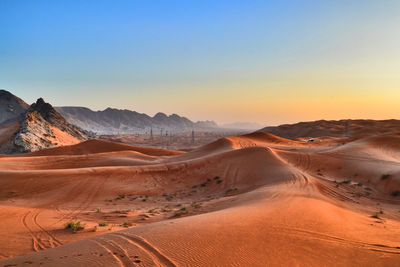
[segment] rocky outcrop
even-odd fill
[[[55,137],[48,122],[36,111],[26,113],[25,118],[22,123],[20,129],[17,133],[14,138],[14,142],[17,152],[26,152],[37,151],[46,148],[54,147],[58,143],[55,143]]]
[[[22,100],[16,96],[5,90],[0,90],[0,124],[10,121],[15,120],[21,119],[22,116],[26,111],[29,107],[29,105]]]
[[[46,121],[53,126],[58,128],[62,131],[67,133],[72,136],[78,139],[83,140],[87,139],[89,133],[83,130],[78,127],[67,122],[61,114],[53,108],[52,104],[47,103],[40,97],[36,102],[30,106],[27,112],[38,112],[41,116]]]
[[[21,125],[19,131],[14,136],[13,141],[14,147],[12,152],[31,152],[62,145],[74,144],[87,139],[90,137],[90,133],[82,130],[75,126],[68,123],[50,104],[45,102],[41,97],[37,101],[28,108],[21,121]]]

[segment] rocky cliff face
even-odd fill
[[[53,108],[51,104],[47,103],[40,97],[36,102],[29,107],[27,113],[35,112],[39,113],[43,119],[53,126],[56,127],[62,131],[67,133],[72,136],[80,140],[83,140],[87,138],[88,133],[84,131],[78,127],[67,122],[62,115]]]
[[[30,152],[61,145],[67,145],[74,144],[87,139],[91,134],[81,129],[76,126],[69,124],[50,104],[45,102],[41,97],[36,102],[29,107],[21,123],[21,127],[14,137],[14,144],[17,152]]]
[[[14,138],[14,142],[17,152],[26,152],[37,151],[46,148],[52,147],[56,145],[56,138],[53,133],[49,124],[36,110],[32,112],[26,113],[24,120],[22,121],[20,130],[17,133]]]
[[[29,107],[29,105],[19,98],[9,92],[5,90],[0,90],[0,124],[9,121],[20,119]]]
[[[19,108],[18,110],[23,112],[9,118],[16,120],[13,124],[17,123],[18,126],[15,127],[15,133],[4,139],[0,145],[0,149],[2,153],[31,152],[62,145],[71,145],[87,139],[92,136],[90,133],[68,123],[50,104],[45,102],[41,97],[35,103],[28,107],[24,105],[20,105],[25,109]],[[10,122],[1,124],[0,128],[10,127]]]

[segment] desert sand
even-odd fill
[[[21,155],[3,155],[0,159],[0,266],[293,266],[400,266],[400,135],[362,136],[351,138],[317,138],[312,142],[290,140],[265,133],[255,133],[247,135],[228,137],[186,152],[133,146],[98,140],[92,140],[69,146],[59,147]],[[64,227],[68,221],[79,221],[86,226],[75,233]]]

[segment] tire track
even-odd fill
[[[119,257],[122,260],[120,261],[126,262],[125,265],[126,266],[134,266],[133,262],[130,260],[130,256],[128,252],[122,247],[115,242],[111,240],[108,240],[107,242],[110,247],[115,248],[113,249],[119,252],[116,252],[114,250],[114,254],[120,252]]]
[[[56,238],[54,234],[47,230],[38,222],[38,218],[41,212],[40,210],[34,209],[29,211],[23,216],[21,220],[23,225],[28,231],[32,239],[32,249],[37,252],[44,249],[52,248],[63,245],[63,244],[60,240]],[[108,178],[107,178],[93,190],[91,192],[78,207],[71,212],[67,214],[63,214],[62,217],[55,222],[50,225],[50,227],[60,222],[66,218],[75,215],[75,216],[83,211],[88,208],[100,191]],[[72,189],[68,194],[57,200],[56,204],[60,203],[65,203],[65,199],[70,199],[71,194],[81,194],[88,190],[90,184],[90,180],[88,179],[81,182],[76,185]]]
[[[280,230],[280,231],[284,230],[295,233],[295,234],[302,235],[316,239],[324,241],[327,241],[339,243],[346,245],[350,244],[358,246],[369,250],[386,253],[395,254],[400,254],[400,247],[394,247],[386,245],[369,243],[364,242],[355,240],[351,240],[338,237],[306,230],[301,229],[289,228],[275,228]]]
[[[352,199],[353,198],[348,197],[343,194],[341,194],[335,190],[331,189],[329,186],[325,185],[319,181],[315,179],[314,183],[319,192],[327,196],[332,197],[336,199],[338,199],[342,201],[347,201],[355,203],[357,203],[358,202]]]
[[[82,194],[89,184],[89,180],[87,179],[83,181],[82,181],[72,188],[70,192],[63,197],[59,199],[58,200],[56,203],[57,207],[56,210],[60,211],[59,207],[61,204],[65,204],[68,199],[71,199],[71,195],[78,195]],[[73,213],[76,209],[73,209],[73,210],[64,214],[61,214],[61,218],[52,224],[51,225],[51,226],[56,224],[62,221],[66,217]]]
[[[352,155],[350,155],[342,153],[336,153],[338,152],[334,153],[327,153],[323,154],[323,155],[334,158],[343,159],[353,160],[369,162],[381,163],[391,165],[400,166],[400,162],[381,159],[371,157],[367,157]]]
[[[94,243],[98,246],[105,250],[108,254],[112,256],[119,264],[119,265],[124,267],[125,265],[123,261],[116,255],[115,255],[113,251],[111,250],[105,245],[102,242],[98,241],[97,241],[93,239],[90,239],[88,240]]]
[[[110,176],[106,178],[105,178],[102,183],[98,184],[97,188],[94,188],[96,189],[91,191],[91,192],[82,204],[73,212],[68,216],[75,216],[75,217],[88,208],[93,202],[95,198],[99,193]]]
[[[95,198],[99,193],[108,179],[111,175],[111,173],[107,178],[103,179],[103,181],[99,184],[97,186],[95,190],[91,190],[87,197],[74,209],[66,214],[63,214],[61,218],[53,224],[51,225],[53,225],[62,221],[67,218],[73,218],[75,217],[88,208]],[[78,194],[79,195],[90,189],[90,179],[86,179],[86,181],[79,184],[82,189],[77,192],[74,192],[74,195]],[[70,199],[70,196],[72,193],[67,195],[64,199]]]
[[[51,243],[55,244],[55,246],[60,246],[64,244],[55,237],[55,236],[45,229],[38,223],[38,219],[37,219],[40,213],[40,211],[36,213],[33,218],[34,223],[39,227],[42,231],[43,232],[47,234]]]
[[[27,220],[28,215],[32,212],[30,211],[29,211],[23,216],[22,221],[22,223],[24,226],[28,231],[32,239],[32,249],[36,252],[43,250],[48,248],[34,232],[28,225]]]
[[[166,266],[173,267],[177,266],[174,262],[153,246],[146,240],[143,238],[136,235],[130,235],[122,233],[116,233],[111,235],[116,235],[121,237],[127,239],[127,241],[135,245],[140,248],[144,251],[154,260],[162,265]]]

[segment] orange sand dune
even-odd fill
[[[258,131],[262,132],[266,132],[286,138],[293,139],[304,137],[321,137],[323,136],[340,137],[350,136],[351,137],[368,134],[369,135],[394,134],[400,134],[400,120],[340,120],[336,121],[318,120],[320,121],[301,122],[293,124],[287,124],[276,126],[269,126]]]
[[[3,159],[0,163],[0,169],[15,170],[26,170],[61,169],[82,168],[91,167],[114,166],[132,166],[149,164],[157,161],[157,157],[134,151],[118,151],[116,152],[107,152],[91,154],[77,155],[71,155],[67,157],[62,155],[52,156],[35,156],[23,157],[19,156],[11,157],[9,156]]]
[[[59,155],[73,155],[90,154],[107,152],[124,151],[130,150],[139,152],[144,154],[156,156],[163,156],[176,155],[184,152],[170,150],[133,146],[124,144],[101,140],[95,139],[82,142],[76,145],[57,147],[40,151],[29,153],[23,156],[39,156],[46,155],[50,156]]]
[[[289,140],[264,133],[224,138],[186,153],[166,150],[145,148],[95,140],[18,156],[0,157],[0,219],[3,223],[0,232],[0,266],[9,266],[125,266],[285,266],[289,265],[310,266],[396,266],[400,261],[400,153],[397,136],[385,136],[350,139],[326,139],[313,143]],[[65,223],[72,220],[85,223],[85,228],[73,234],[70,229],[64,229]],[[108,226],[99,226],[99,222],[106,222]]]

